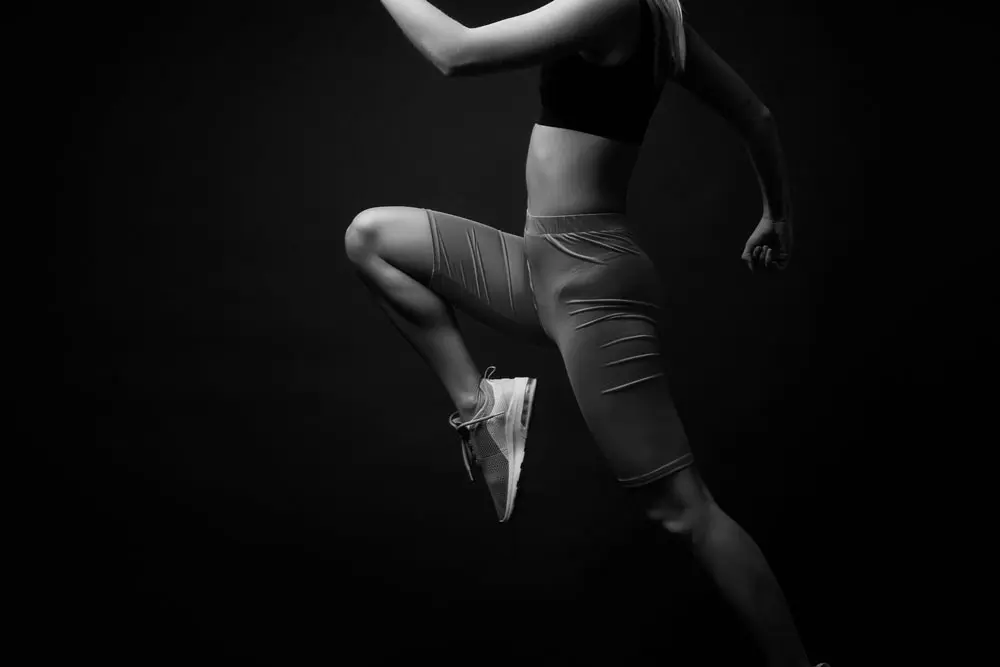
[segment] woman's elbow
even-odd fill
[[[468,29],[463,27],[460,32],[451,35],[449,39],[445,40],[434,49],[432,60],[437,69],[446,77],[464,76],[471,68],[471,62]]]
[[[438,65],[439,71],[446,77],[452,78],[459,77],[468,77],[477,76],[488,72],[489,68],[469,62],[450,61]]]
[[[442,74],[447,77],[454,76],[456,68],[453,58],[446,52],[428,52],[427,57],[428,61]]]
[[[751,137],[757,137],[770,134],[775,129],[774,118],[768,107],[761,105],[752,112],[745,115],[742,121],[742,125],[741,129],[744,134]]]
[[[449,78],[474,76],[482,71],[482,68],[469,59],[464,57],[457,50],[443,55],[437,60],[436,65],[439,70],[444,76]]]

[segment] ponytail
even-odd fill
[[[654,65],[654,80],[657,86],[661,85],[669,75],[676,75],[683,71],[686,58],[686,44],[683,20],[683,12],[679,0],[644,0],[649,3],[654,19],[653,23],[654,37],[654,50],[656,54]],[[666,62],[669,53],[669,70]]]

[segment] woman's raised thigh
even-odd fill
[[[538,343],[550,342],[538,319],[525,258],[523,238],[463,217],[428,209],[404,207],[380,207],[361,211],[348,229],[345,240],[348,254],[355,263],[363,263],[366,257],[377,256],[431,289],[449,303],[490,326]]]

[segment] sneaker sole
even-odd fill
[[[514,395],[518,398],[511,406],[510,414],[518,415],[518,420],[509,419],[507,424],[508,428],[507,436],[513,447],[513,459],[510,473],[508,477],[507,502],[505,510],[505,516],[501,522],[509,519],[513,509],[521,468],[525,453],[525,446],[527,431],[531,416],[536,382],[535,378],[515,378]]]

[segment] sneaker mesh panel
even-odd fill
[[[508,465],[506,457],[498,455],[482,461],[482,471],[492,497],[499,518],[503,518],[506,510],[507,494],[507,483]]]
[[[509,380],[483,381],[486,402],[477,416],[484,416],[500,412],[501,416],[483,422],[472,432],[472,442],[498,515],[502,519],[506,511],[509,464],[513,443],[506,443],[506,428],[510,399]]]

